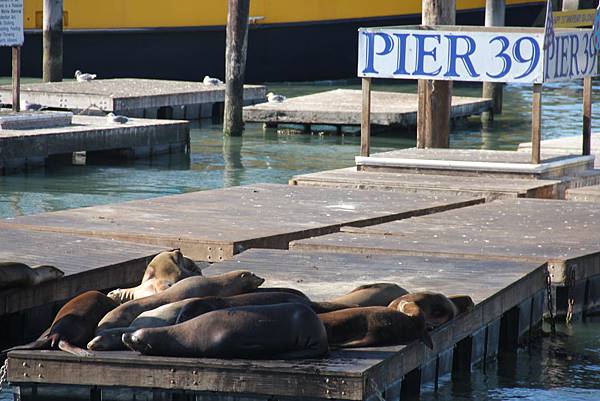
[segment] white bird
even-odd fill
[[[267,96],[268,102],[273,103],[280,103],[286,100],[286,97],[282,95],[275,94],[271,92],[267,94]]]
[[[79,70],[78,69],[75,73],[75,78],[76,78],[78,82],[85,82],[90,81],[96,78],[97,74],[83,73]]]
[[[115,123],[122,124],[127,123],[129,119],[128,117],[121,115],[115,115],[115,114],[111,112],[106,115],[106,119],[108,123],[112,123],[117,124]]]
[[[24,105],[24,109],[27,111],[40,111],[46,109],[47,107],[40,105],[42,104],[36,103],[30,103],[29,101],[25,100]]]
[[[217,78],[213,78],[209,76],[205,76],[203,80],[203,84],[208,85],[218,85],[223,84],[223,81],[222,81]]]

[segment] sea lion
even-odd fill
[[[80,356],[91,355],[83,348],[93,336],[95,328],[102,317],[111,310],[117,307],[117,303],[102,293],[95,291],[87,291],[75,297],[66,303],[58,312],[49,329],[46,330],[39,339],[29,344],[14,347],[4,352],[20,349],[54,349],[57,347],[62,350]]]
[[[403,295],[408,293],[408,291],[397,285],[392,283],[374,283],[370,284],[362,285],[354,289],[349,293],[331,300],[332,303],[342,304],[357,305],[361,307],[372,306],[386,306],[395,299]]]
[[[312,302],[308,299],[291,293],[281,292],[271,292],[259,293],[253,292],[229,297],[217,297],[213,296],[190,298],[180,301],[167,304],[140,314],[128,327],[122,327],[105,330],[90,341],[87,346],[90,350],[115,350],[124,349],[124,345],[121,340],[122,334],[144,328],[160,327],[172,325],[184,322],[210,311],[242,306],[275,304],[295,302],[311,306]]]
[[[31,267],[26,264],[18,262],[0,262],[0,289],[15,287],[36,285],[46,281],[54,280],[61,277],[65,274],[55,267],[47,265],[40,265]]]
[[[425,318],[428,329],[433,329],[443,324],[457,316],[459,312],[458,307],[444,295],[440,293],[428,292],[418,292],[404,295],[391,302],[388,306],[403,313],[413,316],[417,314],[423,314]]]
[[[285,359],[315,358],[325,355],[328,351],[327,335],[322,323],[309,306],[296,303],[239,307],[213,311],[176,325],[159,328],[142,329],[123,335],[123,341],[130,349],[149,355],[222,358]]]
[[[97,335],[110,328],[129,326],[133,320],[143,312],[170,303],[193,297],[212,296],[231,296],[253,291],[263,283],[264,279],[257,276],[252,272],[241,270],[208,277],[196,276],[183,279],[164,291],[153,295],[121,304],[102,318],[96,331]]]
[[[433,343],[427,331],[423,314],[418,314],[414,316],[410,316],[387,307],[373,306],[375,307],[360,307],[331,312],[318,315],[326,328],[329,345],[347,348],[384,346],[406,344],[415,340],[420,340],[432,349]]]
[[[469,312],[473,309],[475,305],[471,297],[467,295],[449,295],[448,298],[458,309],[458,314],[463,314],[461,313]]]
[[[152,295],[168,288],[176,282],[188,277],[202,275],[201,269],[197,266],[195,262],[185,256],[178,250],[167,252],[162,252],[153,258],[146,268],[141,284],[135,287],[123,289],[117,289],[108,293],[108,296],[120,303]]]

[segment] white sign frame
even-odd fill
[[[0,47],[10,47],[21,46],[24,42],[23,0],[2,0],[0,3]]]

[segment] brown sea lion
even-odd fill
[[[467,295],[449,295],[448,298],[458,309],[458,315],[463,313],[472,311],[475,305],[471,297]]]
[[[171,287],[162,292],[143,298],[127,302],[120,305],[102,318],[96,331],[97,335],[110,328],[123,327],[129,326],[133,320],[143,312],[170,303],[193,297],[212,296],[231,296],[253,291],[263,283],[264,279],[257,276],[252,272],[240,270],[208,277],[200,276],[189,277],[178,282]]]
[[[20,349],[56,349],[56,347],[64,351],[81,356],[91,355],[84,348],[93,336],[97,325],[101,318],[117,306],[116,302],[105,295],[97,291],[87,291],[77,296],[66,303],[58,312],[50,328],[45,331],[39,339],[29,344],[23,345],[12,348],[4,352]]]
[[[173,284],[185,278],[195,276],[202,275],[201,269],[197,266],[195,262],[185,256],[178,250],[167,252],[162,252],[153,258],[146,268],[141,284],[135,287],[123,289],[117,289],[109,292],[108,296],[121,303],[155,294],[168,288]]]
[[[0,289],[35,285],[62,277],[64,273],[55,267],[47,265],[42,265],[30,267],[26,264],[18,262],[0,262]]]
[[[388,306],[391,308],[412,316],[422,313],[425,318],[428,329],[436,328],[457,316],[459,312],[458,307],[444,295],[440,293],[428,292],[419,292],[404,295],[391,302]]]
[[[318,315],[326,328],[329,344],[333,346],[348,348],[386,346],[404,344],[417,340],[424,342],[429,348],[433,348],[432,340],[427,332],[423,315],[410,316],[387,307],[360,307],[331,312]]]
[[[213,311],[176,325],[160,328],[143,329],[123,335],[123,341],[130,349],[149,355],[222,358],[285,359],[315,358],[325,355],[328,351],[327,335],[322,323],[309,306],[296,303],[239,307]]]
[[[395,299],[403,295],[408,293],[408,291],[397,285],[392,283],[374,283],[370,284],[362,285],[354,289],[349,293],[331,300],[332,303],[353,305],[357,305],[362,307],[371,306],[386,306]]]
[[[263,305],[296,302],[311,306],[312,302],[308,299],[292,293],[280,292],[269,292],[261,293],[253,292],[229,297],[198,297],[167,304],[140,314],[128,327],[105,330],[90,341],[87,346],[90,350],[115,350],[124,349],[124,345],[121,340],[122,334],[143,328],[162,327],[184,322],[210,311],[234,307],[257,305]]]

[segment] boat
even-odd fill
[[[64,73],[68,78],[78,69],[97,73],[99,78],[128,77],[171,79],[199,81],[206,75],[224,78],[225,27],[227,14],[227,0],[125,0],[64,0]],[[252,83],[279,81],[304,81],[346,79],[356,77],[357,31],[358,27],[420,24],[422,0],[251,0],[246,81]],[[24,0],[25,43],[22,49],[22,75],[32,77],[41,77],[42,39],[42,0]],[[519,0],[506,0],[506,26],[531,26],[545,8],[545,1]],[[485,0],[457,0],[457,25],[483,25]],[[0,48],[0,76],[10,75],[10,49]]]

